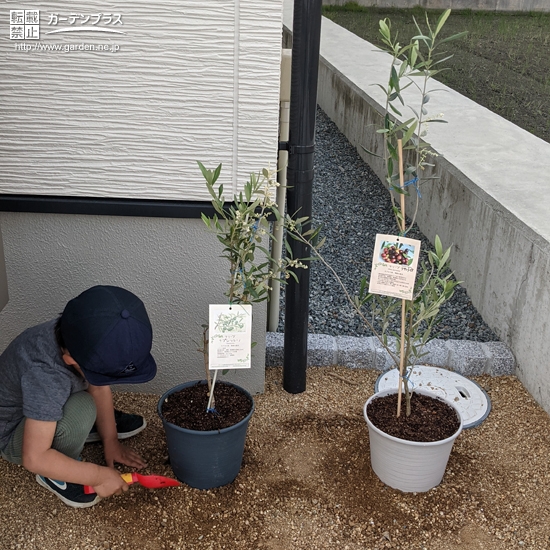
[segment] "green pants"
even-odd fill
[[[52,444],[52,448],[74,459],[78,459],[96,418],[96,408],[92,396],[85,390],[71,395],[64,406],[62,419],[57,422],[56,430]],[[22,464],[22,446],[25,420],[24,418],[14,431],[8,444],[1,454],[4,459],[16,464]]]

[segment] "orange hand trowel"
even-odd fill
[[[138,483],[147,488],[154,489],[172,486],[179,486],[180,482],[174,479],[157,475],[143,475],[135,473],[126,473],[121,475],[122,479],[128,484]],[[93,494],[95,492],[92,486],[84,485],[84,494]]]

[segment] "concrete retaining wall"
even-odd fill
[[[428,9],[465,9],[489,11],[517,11],[528,12],[533,11],[550,12],[550,5],[547,0],[354,0],[360,5],[368,7],[378,7],[385,8],[389,7],[400,8],[410,8],[418,6]],[[323,0],[323,5],[343,5],[349,2],[349,0]]]
[[[449,124],[432,124],[427,138],[439,155],[434,171],[440,180],[423,186],[418,221],[421,230],[432,241],[437,233],[445,246],[453,244],[452,265],[458,279],[462,281],[473,303],[485,320],[512,350],[516,358],[518,376],[537,401],[550,413],[550,362],[547,351],[550,338],[550,196],[544,192],[544,180],[550,169],[550,145],[443,85],[437,85],[444,91],[433,94],[429,105],[431,114],[443,113]],[[361,146],[376,152],[381,150],[380,135],[374,131],[380,126],[383,99],[382,94],[374,84],[387,82],[390,56],[323,17],[318,99],[320,105],[380,177],[384,174],[381,161],[364,152]],[[285,47],[289,45],[289,30],[292,26],[292,1],[285,4]]]

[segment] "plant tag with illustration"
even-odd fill
[[[409,300],[413,298],[415,280],[416,276],[420,251],[421,241],[400,236],[377,234],[375,243],[369,288],[369,293],[384,295]]]
[[[248,304],[220,305],[210,304],[209,309],[209,369],[242,369],[251,367],[252,325],[252,306]]]

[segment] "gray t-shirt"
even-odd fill
[[[5,448],[13,431],[24,417],[44,421],[59,421],[63,415],[63,407],[71,394],[86,389],[89,385],[76,371],[65,364],[55,338],[54,329],[55,319],[26,330],[12,341],[0,357],[0,451]]]

